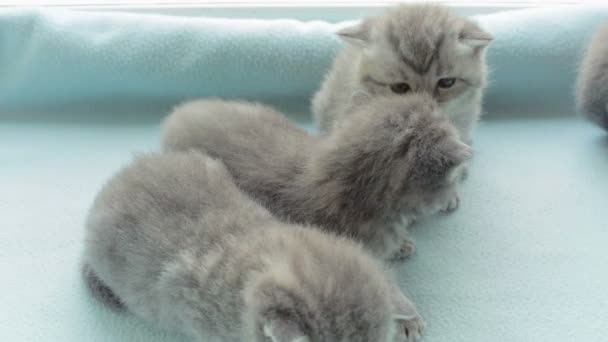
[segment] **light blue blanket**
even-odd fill
[[[245,97],[283,102],[290,111],[305,110],[310,93],[317,87],[339,43],[332,34],[337,25],[288,21],[236,21],[56,11],[0,10],[0,341],[15,342],[162,342],[185,342],[181,337],[158,330],[130,316],[112,313],[91,298],[81,282],[79,271],[84,216],[99,187],[136,152],[158,149],[159,123],[167,108],[186,98],[201,96]],[[573,116],[571,94],[579,51],[597,23],[608,16],[608,10],[597,7],[570,7],[563,9],[515,11],[477,17],[497,37],[489,53],[494,77],[487,103],[490,114],[475,133],[476,154],[470,176],[461,192],[462,207],[452,215],[433,218],[414,227],[418,253],[399,269],[401,285],[409,291],[429,325],[423,342],[533,342],[608,341],[608,223],[606,212],[608,201],[608,140],[603,132]],[[310,124],[309,116],[297,116],[297,121]]]
[[[304,22],[289,20],[230,20],[108,13],[28,10],[2,10],[0,14],[0,111],[78,103],[112,103],[119,100],[138,103],[144,100],[169,105],[189,98],[202,96],[243,97],[275,102],[301,101],[308,98],[319,85],[340,42],[333,33],[344,23]],[[487,101],[490,112],[500,108],[521,109],[538,106],[554,109],[572,106],[572,89],[581,48],[599,22],[608,17],[608,7],[572,6],[563,8],[510,11],[476,17],[478,21],[497,38],[489,50],[489,61],[493,71]]]

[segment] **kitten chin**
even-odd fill
[[[317,125],[323,133],[331,131],[335,124],[351,113],[352,106],[361,104],[358,100],[397,93],[424,92],[436,100],[445,114],[459,131],[461,138],[470,143],[472,131],[481,114],[483,92],[486,85],[487,69],[485,58],[485,49],[492,39],[491,35],[484,31],[471,20],[455,14],[443,6],[423,4],[393,6],[382,14],[368,18],[354,26],[344,28],[337,33],[346,45],[337,56],[321,87],[312,100],[312,110]]]
[[[577,87],[577,107],[589,120],[608,131],[608,22],[599,28],[592,39],[588,47],[585,55],[582,61],[579,73]]]
[[[222,163],[195,152],[142,156],[113,176],[97,196],[87,218],[83,275],[93,294],[113,308],[122,308],[157,326],[187,334],[199,341],[219,340],[223,341],[280,342],[308,341],[331,342],[404,341],[419,337],[424,324],[411,301],[402,294],[385,268],[351,241],[313,229],[279,222],[270,213],[240,191]]]
[[[260,202],[273,214],[285,221],[314,225],[336,234],[351,237],[361,242],[375,255],[383,259],[401,259],[413,251],[413,244],[408,237],[406,224],[418,218],[453,208],[458,202],[454,172],[472,156],[472,149],[460,141],[457,131],[441,111],[434,100],[426,94],[412,94],[405,96],[378,96],[355,109],[329,134],[319,137],[312,136],[289,121],[281,113],[261,104],[215,100],[201,100],[188,103],[176,108],[164,125],[163,147],[166,151],[199,150],[223,161],[240,189]]]

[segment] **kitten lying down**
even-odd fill
[[[290,122],[280,113],[262,104],[213,100],[201,100],[187,103],[175,109],[166,121],[162,148],[168,151],[200,150],[223,162],[241,189],[264,205],[271,212],[282,220],[321,227],[329,231],[361,241],[373,254],[385,260],[403,259],[413,251],[413,244],[407,237],[406,225],[417,218],[455,207],[457,203],[456,185],[459,177],[459,169],[472,155],[472,149],[460,141],[456,130],[439,111],[434,101],[426,95],[414,94],[405,96],[378,97],[353,111],[342,124],[330,133],[319,138],[310,135]]]
[[[582,63],[578,81],[577,96],[578,108],[593,122],[608,131],[608,23],[599,28],[591,42]]]
[[[115,308],[124,308],[155,325],[187,334],[199,341],[246,342],[325,342],[416,341],[424,325],[414,306],[399,290],[386,269],[354,242],[313,229],[279,222],[271,214],[240,191],[222,163],[201,154],[191,152],[146,156],[139,158],[115,175],[98,194],[87,219],[83,274],[91,290],[101,299]]]

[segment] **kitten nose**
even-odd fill
[[[441,104],[440,98],[437,95],[434,91],[430,91],[426,88],[420,88],[413,92],[413,94],[417,94],[418,95],[427,97],[429,102],[434,102],[432,103],[436,106],[440,104]]]
[[[424,87],[423,91],[427,93],[434,98],[436,97],[436,88],[434,84],[425,84]]]

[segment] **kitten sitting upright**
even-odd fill
[[[416,341],[424,325],[414,306],[399,290],[387,270],[352,241],[316,230],[280,222],[238,189],[222,163],[201,154],[190,152],[148,156],[140,158],[114,176],[104,187],[95,200],[87,221],[84,277],[92,291],[114,308],[124,308],[155,325],[187,334],[199,341],[246,342],[379,342]]]
[[[342,29],[338,34],[347,44],[337,56],[321,87],[312,100],[312,110],[320,131],[330,131],[333,125],[352,112],[351,107],[367,101],[372,97],[391,94],[406,94],[410,92],[425,92],[439,103],[442,111],[457,128],[463,141],[470,143],[472,130],[480,117],[483,91],[486,85],[486,74],[485,49],[493,38],[470,20],[452,13],[446,7],[424,4],[394,6],[383,14],[365,19],[360,24]]]
[[[460,166],[473,155],[471,149],[459,140],[458,133],[439,110],[431,98],[423,94],[412,94],[407,96],[378,97],[354,111],[331,134],[316,138],[289,122],[281,113],[260,104],[214,100],[199,100],[179,106],[166,121],[163,146],[166,151],[200,150],[223,161],[240,188],[259,201],[274,214],[283,220],[314,225],[359,240],[377,256],[383,259],[402,259],[412,253],[414,246],[407,238],[406,224],[420,216],[424,216],[457,206],[456,186]]]
[[[589,45],[581,66],[578,79],[577,92],[577,105],[579,110],[591,121],[608,131],[608,22],[598,29]]]

